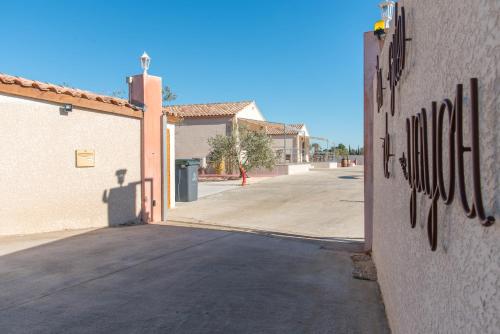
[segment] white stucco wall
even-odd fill
[[[385,112],[389,112],[390,88],[384,89],[384,106],[379,115],[374,109],[374,144],[373,253],[378,272],[379,282],[393,333],[413,334],[442,333],[500,333],[500,211],[499,170],[500,143],[498,121],[500,101],[499,75],[500,71],[500,2],[496,0],[407,0],[399,2],[405,6],[407,17],[407,37],[412,38],[407,47],[407,64],[396,90],[396,115],[389,116],[388,129],[392,141],[391,150],[395,155],[389,163],[390,179],[384,179],[382,168],[382,150],[379,138],[385,135]],[[457,188],[453,204],[446,206],[441,199],[438,205],[438,245],[435,253],[430,250],[427,234],[427,214],[431,201],[421,193],[417,195],[417,225],[413,230],[410,226],[410,188],[403,175],[398,159],[406,149],[405,119],[425,108],[430,111],[432,101],[455,97],[456,84],[463,83],[466,100],[464,107],[464,136],[466,145],[470,143],[469,120],[469,80],[472,76],[479,78],[479,115],[482,192],[486,214],[496,216],[496,223],[489,227],[482,226],[477,218],[469,219],[464,215]],[[385,79],[387,75],[387,62],[390,33],[380,57]],[[465,155],[468,196],[471,199],[470,153]],[[384,87],[389,87],[388,83],[384,78]]]
[[[0,143],[2,155],[0,166],[0,235],[36,233],[57,230],[108,226],[128,222],[136,219],[140,211],[140,120],[132,118],[74,108],[72,112],[66,115],[60,115],[60,105],[0,94]],[[87,168],[75,168],[75,153],[77,149],[95,150],[95,167]],[[119,185],[116,173],[121,170],[125,171],[123,185]]]
[[[243,118],[248,119],[259,120],[264,121],[265,119],[260,110],[257,106],[255,102],[252,102],[242,110],[236,114],[236,118]]]
[[[225,117],[223,118],[185,118],[177,125],[175,130],[176,142],[175,147],[177,159],[188,158],[202,158],[207,156],[210,151],[210,147],[208,144],[208,139],[217,135],[217,134],[224,135],[229,134],[232,128],[232,117]]]
[[[308,137],[310,136],[307,128],[305,124],[300,130],[301,132],[299,133],[303,136]]]
[[[320,169],[325,168],[329,169],[338,168],[338,163],[336,162],[315,162],[311,163],[312,168],[316,168]]]

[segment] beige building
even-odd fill
[[[240,118],[238,124],[246,126],[252,130],[256,130],[263,131],[272,138],[272,146],[278,157],[278,162],[285,163],[300,163],[309,162],[309,156],[310,138],[309,133],[305,124],[288,124],[271,122],[248,119]]]
[[[194,158],[204,160],[208,155],[210,151],[208,139],[217,135],[230,135],[236,125],[245,125],[250,129],[263,130],[273,139],[272,144],[281,162],[309,162],[309,134],[305,124],[288,124],[267,122],[254,101],[245,101],[243,102],[213,103],[203,104],[174,105],[166,108],[167,114],[176,115],[181,119],[176,125],[176,158],[181,159]]]
[[[238,119],[242,118],[260,120],[265,120],[262,114],[254,101],[245,101],[243,102],[213,103],[203,104],[175,105],[167,107],[166,110],[170,115],[176,115],[182,119],[177,123],[175,137],[176,135],[176,158],[195,158],[202,159],[208,156],[210,149],[208,143],[208,139],[217,135],[230,135]]]
[[[500,333],[500,181],[499,172],[500,142],[499,137],[500,9],[498,0],[471,1],[467,0],[405,0],[400,2],[393,24],[380,42],[371,32],[365,33],[365,107],[365,143],[367,180],[365,197],[367,226],[367,241],[373,240],[372,250],[389,322],[393,333],[413,334],[442,333]]]

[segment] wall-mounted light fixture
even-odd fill
[[[71,104],[64,104],[59,108],[61,116],[62,115],[68,115],[68,113],[72,112],[73,108],[73,105]]]

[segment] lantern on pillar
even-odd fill
[[[151,59],[146,52],[144,52],[142,56],[140,58],[141,62],[141,66],[144,72],[144,74],[147,74],[148,68],[149,70],[150,62]]]
[[[395,3],[394,1],[384,1],[379,4],[379,6],[381,10],[381,17],[385,24],[384,23],[384,28],[387,29],[390,27],[390,23],[393,18],[394,13]]]

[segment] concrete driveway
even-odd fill
[[[198,198],[202,198],[226,191],[240,188],[241,184],[241,180],[226,180],[224,181],[206,181],[198,183]],[[248,179],[248,184],[252,184],[260,182],[270,178],[268,177],[253,177]]]
[[[212,225],[223,227],[262,231],[318,238],[324,238],[362,241],[364,237],[363,208],[363,166],[346,168],[330,169],[320,169],[299,175],[281,176],[264,180],[260,182],[243,187],[226,187],[227,191],[221,192],[202,198],[195,202],[177,203],[178,207],[169,213],[168,220],[174,224],[182,223]]]
[[[362,243],[331,238],[316,240],[305,237],[251,230],[243,232],[216,226],[200,227],[186,227],[163,224],[100,229],[79,234],[64,232],[33,236],[0,238],[0,244],[6,245],[0,258],[0,333],[274,333],[389,333],[387,322],[377,283],[353,279],[350,253],[362,250]],[[207,197],[209,203],[219,196],[231,195],[236,198],[253,191],[251,187],[265,186],[271,193],[280,193],[277,180],[256,184],[242,190],[235,190]],[[311,175],[311,179],[295,176],[316,191],[322,193],[318,187],[320,174]],[[298,197],[297,205],[307,197],[315,197],[312,190]],[[282,211],[282,221],[291,216]],[[325,181],[332,186],[335,176]],[[340,183],[354,180],[340,178]],[[269,217],[265,210],[261,217]]]
[[[148,225],[96,230],[0,257],[0,333],[308,333],[389,333],[376,282],[356,280],[351,277],[351,262],[348,251],[355,250],[356,246],[336,243],[263,236],[257,234],[159,225]]]

